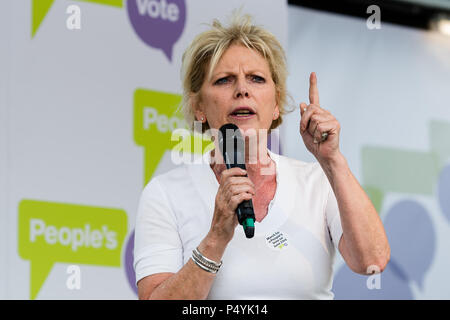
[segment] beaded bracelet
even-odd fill
[[[218,263],[205,257],[199,252],[198,248],[197,248],[193,250],[192,255],[192,260],[202,269],[211,273],[217,273],[220,268],[222,264],[222,261]]]

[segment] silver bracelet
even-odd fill
[[[192,255],[192,259],[200,268],[211,273],[217,273],[220,268],[222,264],[222,261],[218,263],[205,257],[199,252],[198,248],[197,248],[193,250]]]

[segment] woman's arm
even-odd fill
[[[390,258],[390,248],[383,225],[379,216],[371,201],[350,170],[344,156],[340,153],[336,158],[320,163],[330,183],[336,197],[339,209],[343,234],[339,242],[339,250],[348,266],[355,272],[362,274],[368,274],[374,271],[378,272],[382,272],[385,268]]]
[[[168,299],[191,299],[195,300],[200,299],[206,299],[216,275],[202,269],[190,259],[177,273],[160,273],[145,277],[138,282],[138,293],[139,299],[165,300]],[[214,240],[213,236],[208,234],[199,245],[198,249],[204,256],[216,261],[221,261],[227,243]]]
[[[239,203],[245,200],[250,200],[255,193],[254,185],[246,175],[247,171],[237,168],[227,169],[222,171],[220,177],[220,185],[216,195],[214,212],[209,232],[199,245],[198,249],[203,256],[209,259],[217,262],[221,261],[222,257],[227,246],[233,237],[235,228],[239,224],[235,211]],[[216,274],[204,270],[195,264],[191,258],[187,263],[176,273],[160,273],[152,275],[142,279],[138,283],[138,291],[140,299],[206,299],[208,295]]]
[[[300,133],[307,148],[316,158],[327,176],[336,197],[339,209],[343,234],[339,242],[339,249],[348,266],[355,272],[362,274],[368,274],[368,269],[382,272],[390,259],[390,247],[381,221],[372,203],[350,170],[346,160],[339,149],[339,143],[340,125],[336,118],[328,111],[320,108],[316,74],[312,72],[310,76],[310,84],[309,95],[310,103],[308,107],[305,102],[300,104]]]

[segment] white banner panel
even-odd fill
[[[340,147],[352,171],[368,193],[381,216],[391,245],[391,261],[379,279],[356,275],[343,265],[342,259],[336,263],[334,290],[337,299],[450,299],[450,292],[445,285],[450,264],[448,245],[450,241],[450,149],[450,42],[447,36],[381,22],[381,29],[369,29],[364,19],[336,15],[302,8],[289,7],[289,50],[288,57],[290,69],[289,89],[298,104],[302,101],[308,103],[309,75],[313,70],[317,75],[321,106],[331,112],[341,123]],[[285,155],[309,161],[315,160],[305,148],[299,134],[299,108],[287,117],[282,132],[282,150]]]
[[[0,159],[2,174],[7,169],[0,191],[6,202],[2,202],[2,222],[6,221],[8,248],[5,262],[2,249],[1,271],[5,297],[17,299],[133,299],[137,297],[131,267],[131,252],[136,208],[143,185],[154,174],[172,167],[165,155],[172,146],[159,143],[181,120],[173,108],[179,100],[181,91],[180,78],[181,55],[194,36],[207,28],[204,24],[218,18],[224,22],[235,7],[253,15],[256,22],[267,27],[286,45],[287,35],[287,1],[269,0],[226,1],[162,0],[95,0],[85,1],[45,0],[13,1],[1,2],[9,10],[1,10],[1,19],[11,43],[10,56],[2,53],[2,64],[8,67],[9,72],[1,75],[2,93],[7,88],[6,102],[2,95],[1,132],[7,131],[0,147],[8,153]]]

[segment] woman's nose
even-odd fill
[[[245,81],[238,81],[236,86],[235,97],[236,98],[249,97],[249,92],[244,82]]]

